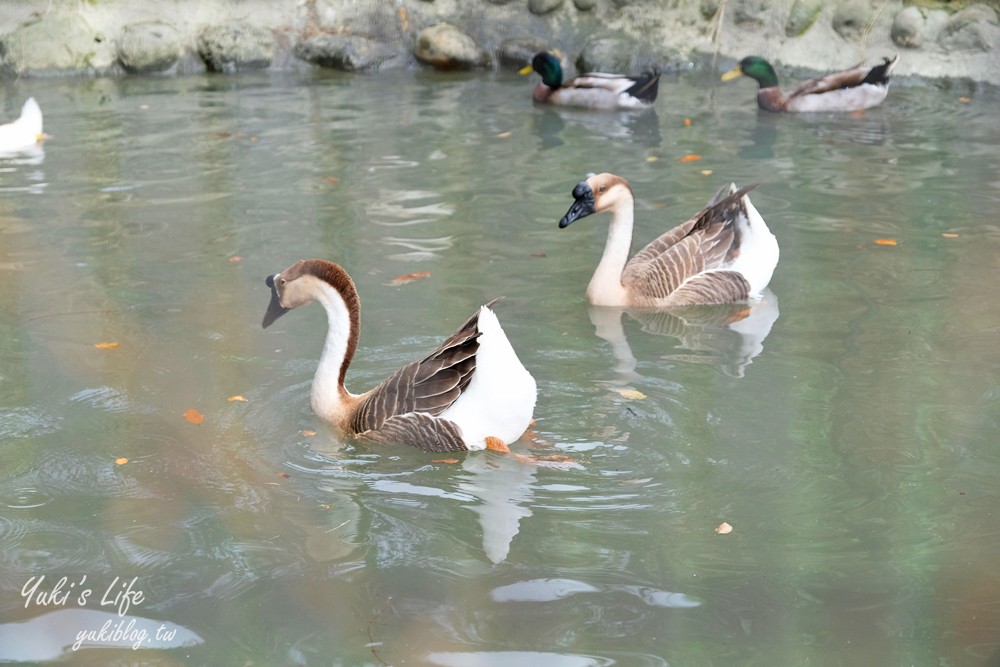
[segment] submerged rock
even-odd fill
[[[330,34],[322,34],[300,42],[296,45],[294,50],[296,57],[316,65],[347,71],[358,71],[378,68],[401,61],[401,53],[390,45],[358,35]]]
[[[470,36],[453,25],[442,22],[424,29],[418,34],[414,55],[420,61],[440,69],[467,69],[484,66],[489,63],[488,55],[475,42]]]
[[[178,30],[171,25],[160,22],[146,22],[126,25],[117,40],[117,59],[125,70],[132,73],[146,73],[161,72],[171,69],[180,57],[182,52]]]
[[[209,70],[219,72],[231,72],[267,68],[271,63],[274,56],[274,36],[270,29],[240,23],[231,25],[219,25],[207,27],[200,32],[197,39],[197,52],[204,61]]]

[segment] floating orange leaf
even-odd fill
[[[716,533],[722,535],[730,534],[734,530],[732,526],[726,522],[721,523],[715,530]]]
[[[289,478],[289,477],[288,473],[282,472],[278,472],[277,475],[278,476],[282,478]]]
[[[391,281],[391,285],[400,285],[428,277],[431,275],[429,271],[425,271],[421,272],[416,272],[403,275],[397,277]]]
[[[960,235],[957,233],[942,233],[943,238],[959,238]]]
[[[513,135],[511,131],[504,131],[506,132],[502,132],[497,135],[497,138],[508,138]]]
[[[699,172],[703,175],[707,175],[705,176],[711,175],[713,174],[713,170],[709,169],[704,169]]]
[[[659,160],[659,156],[648,156],[646,159],[647,162],[654,162]]]
[[[200,425],[205,419],[204,415],[197,410],[193,408],[189,408],[183,415],[186,420],[191,423],[196,425]]]
[[[327,504],[323,504],[319,505],[320,509],[327,510],[328,510],[332,509],[331,505]]]
[[[683,123],[684,127],[688,127],[692,126],[692,120],[689,118],[684,118]]]
[[[327,176],[322,179],[326,182],[334,185],[339,184],[340,180],[339,178],[330,176]]]
[[[228,397],[227,401],[230,402],[246,402],[249,400],[244,397],[245,396],[239,395],[236,395]]]
[[[123,465],[127,463],[128,463],[128,458],[124,457],[118,457],[120,458],[116,458],[115,463],[118,465]]]
[[[613,389],[623,397],[630,400],[641,400],[647,398],[645,394],[640,391],[634,389],[622,388]]]
[[[539,251],[534,251],[536,252],[532,252],[530,256],[536,258],[543,258],[547,257],[546,253]]]
[[[683,163],[686,162],[691,162],[700,160],[702,156],[697,154],[688,154],[679,158],[678,157],[678,161]]]
[[[121,345],[117,342],[101,342],[99,343],[95,343],[94,346],[95,348],[103,350],[114,349],[118,348]]]
[[[317,435],[317,432],[313,430],[308,429],[304,429],[300,431],[300,434],[306,437],[311,437]]]
[[[431,462],[435,463],[454,464],[459,462],[459,459],[448,458],[446,459],[437,459]]]
[[[971,98],[967,97],[959,97],[958,100],[961,104],[962,103],[966,104],[971,102]]]
[[[230,256],[227,260],[228,262],[233,263],[238,263],[242,261],[242,257],[237,255],[233,255],[235,256]]]
[[[897,246],[897,241],[893,239],[877,239],[873,242],[878,245],[889,246]]]

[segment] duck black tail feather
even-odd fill
[[[891,59],[886,56],[883,63],[872,68],[865,77],[862,83],[876,85],[888,83],[892,70],[898,61],[898,54]]]
[[[658,93],[658,85],[660,74],[658,71],[653,70],[644,73],[636,79],[636,83],[625,91],[629,95],[644,102],[652,104],[656,100]]]

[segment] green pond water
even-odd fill
[[[8,120],[34,95],[46,116],[44,152],[0,158],[0,661],[86,665],[743,665],[1000,665],[1000,215],[1000,136],[996,97],[899,80],[882,107],[855,115],[776,116],[756,111],[752,83],[717,84],[717,74],[665,76],[655,111],[636,114],[565,112],[531,105],[531,80],[513,75],[402,72],[371,76],[329,74],[7,82],[0,92],[0,112]],[[496,310],[522,360],[539,382],[536,423],[514,452],[569,461],[532,461],[488,452],[445,457],[405,447],[372,448],[342,441],[311,414],[308,391],[327,326],[321,307],[303,308],[260,330],[269,294],[263,278],[306,256],[337,260],[353,275],[363,300],[361,342],[347,385],[358,392],[432,349],[483,302],[504,294]],[[636,191],[636,247],[697,212],[722,184],[759,182],[752,199],[779,240],[781,259],[764,302],[673,316],[588,309],[583,293],[602,249],[609,218],[597,215],[559,231],[575,183],[600,170],[624,176]],[[400,285],[392,280],[418,271],[430,274]]]

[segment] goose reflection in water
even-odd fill
[[[615,360],[615,384],[626,384],[640,377],[636,371],[637,361],[631,350],[621,317],[625,313],[640,324],[643,332],[676,338],[680,349],[690,351],[686,354],[673,353],[664,355],[664,359],[689,363],[711,364],[728,376],[739,378],[744,376],[746,366],[763,351],[763,344],[779,314],[777,297],[769,289],[765,289],[760,300],[742,303],[696,306],[670,310],[652,310],[589,306],[589,313],[596,335],[609,343]]]

